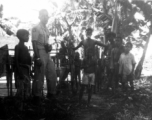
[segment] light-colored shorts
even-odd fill
[[[88,73],[83,73],[82,82],[82,84],[87,85],[95,85],[95,74],[94,73],[86,74]]]

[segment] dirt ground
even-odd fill
[[[71,117],[66,118],[64,114],[65,120],[116,120],[151,120],[152,118],[152,90],[152,78],[151,76],[149,77],[145,77],[134,81],[135,87],[136,90],[134,92],[130,92],[126,93],[122,92],[120,88],[115,95],[110,93],[106,93],[103,91],[97,92],[95,95],[94,93],[91,100],[91,104],[88,108],[86,103],[87,99],[87,93],[84,94],[83,98],[83,102],[82,106],[78,106],[78,95],[74,96],[67,92],[57,97],[58,101],[58,104],[56,104],[56,108],[59,108],[58,112],[62,110],[62,113],[58,113],[58,115],[63,114],[63,113]],[[5,89],[0,89],[0,96],[3,97],[7,95],[7,90]],[[6,88],[5,83],[0,83],[0,88]],[[44,115],[37,120],[47,120]],[[54,118],[53,120],[60,120],[60,118],[58,119]],[[15,95],[15,88],[13,91]],[[44,90],[44,93],[46,93],[46,90]]]

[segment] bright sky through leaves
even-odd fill
[[[57,5],[59,7],[63,6],[61,5],[66,1],[64,0],[0,0],[0,4],[3,4],[4,8],[3,12],[3,16],[4,18],[7,17],[16,17],[20,19],[21,19],[21,21],[25,22],[30,21],[34,22],[38,21],[38,12],[39,10],[44,8],[48,10],[48,11],[52,11],[53,13],[53,8],[52,3],[51,5],[49,1],[54,1]]]

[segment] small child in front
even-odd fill
[[[17,38],[19,39],[19,43],[15,46],[15,67],[16,81],[15,81],[17,86],[15,87],[17,87],[17,91],[16,95],[19,97],[24,98],[22,97],[26,98],[29,97],[30,93],[30,71],[31,63],[31,59],[27,46],[23,43],[28,42],[29,38],[29,32],[27,30],[23,29],[19,29],[17,32]]]
[[[127,42],[125,46],[125,49],[124,53],[121,54],[119,61],[119,73],[122,77],[122,86],[124,91],[127,91],[128,87],[128,82],[130,82],[131,90],[135,89],[134,88],[133,81],[134,70],[136,62],[135,61],[134,56],[131,52],[130,54],[130,50],[131,50],[133,45],[132,44],[131,42]]]

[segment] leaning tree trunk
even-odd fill
[[[138,79],[140,78],[143,67],[143,63],[145,58],[148,46],[150,40],[151,32],[152,31],[150,27],[150,31],[149,31],[146,43],[144,49],[142,56],[136,68],[135,73],[135,78]]]

